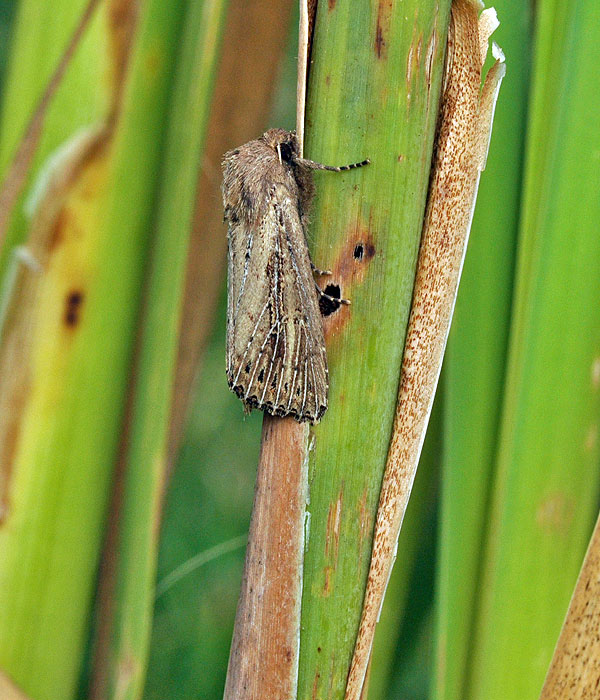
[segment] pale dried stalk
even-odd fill
[[[487,10],[478,18],[481,5],[475,0],[454,0],[452,7],[448,39],[446,69],[433,167],[405,348],[395,420],[380,497],[375,528],[372,555],[360,625],[346,690],[345,700],[360,700],[371,651],[376,624],[395,557],[399,533],[411,490],[437,385],[464,258],[480,174],[485,164],[496,98],[505,69],[501,52],[488,74],[480,96],[481,75],[490,35],[497,25],[494,9]]]
[[[596,524],[556,647],[539,700],[592,700],[598,697],[600,685],[600,517]]]
[[[296,119],[297,123],[296,130],[300,147],[300,157],[303,155],[306,100],[311,47],[318,0],[300,0],[299,7],[299,33],[298,56],[297,89],[297,108]]]
[[[307,76],[309,61],[309,43],[310,30],[309,7],[309,0],[300,0],[299,7],[299,35],[298,58],[297,93],[297,130],[298,141],[300,145],[300,156],[303,157],[305,112],[306,104]]]
[[[265,414],[261,449],[241,593],[238,605],[224,696],[224,700],[262,700],[266,698],[293,700],[296,696],[298,670],[302,573],[304,545],[304,522],[307,491],[306,427],[289,418],[279,418]]]
[[[4,672],[0,670],[0,697],[3,700],[30,700],[10,679]]]

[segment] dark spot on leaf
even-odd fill
[[[364,248],[362,244],[357,244],[354,249],[354,253],[353,254],[354,258],[358,260],[362,260],[364,252]]]
[[[375,47],[375,51],[378,58],[382,57],[383,50],[385,43],[383,36],[383,32],[381,26],[378,21],[376,26]]]
[[[341,298],[341,291],[339,285],[329,284],[323,291],[328,296],[321,296],[319,299],[319,307],[322,315],[327,316],[337,311],[341,304],[337,300]]]
[[[65,307],[64,321],[67,326],[72,327],[76,326],[79,321],[82,306],[84,298],[84,294],[78,290],[74,290],[69,292],[66,298]]]
[[[376,25],[374,47],[375,53],[378,59],[387,59],[388,39],[387,34],[389,34],[392,5],[391,0],[379,0]]]
[[[364,258],[368,260],[369,260],[374,257],[376,251],[375,247],[372,243],[368,243],[365,245],[365,249]]]

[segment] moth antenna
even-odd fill
[[[331,166],[322,164],[309,159],[297,158],[296,162],[300,165],[313,170],[321,170],[337,172],[347,171],[368,165],[371,162],[368,158],[360,162],[342,166]]]
[[[282,164],[281,148],[281,144],[279,143],[277,143],[276,149],[277,151],[280,164]]]

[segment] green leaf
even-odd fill
[[[396,401],[399,374],[427,189],[446,37],[449,3],[378,3],[319,3],[314,37],[307,112],[307,156],[335,166],[369,157],[372,165],[344,175],[316,174],[317,194],[311,234],[315,240],[313,259],[317,266],[332,269],[332,277],[321,280],[321,285],[339,285],[341,296],[350,299],[353,305],[340,308],[325,319],[330,369],[330,408],[314,432],[315,444],[310,457],[310,528],[305,558],[298,698],[342,698],[357,631],[371,550],[372,529]]]
[[[501,24],[493,36],[507,56],[507,71],[498,100],[486,170],[482,175],[471,232],[445,359],[444,449],[441,516],[439,532],[439,557],[436,592],[436,658],[433,694],[439,700],[462,700],[471,651],[470,644],[475,615],[473,603],[479,580],[484,533],[494,468],[494,461],[504,382],[520,203],[524,138],[523,124],[526,114],[530,50],[530,9],[526,4],[500,0],[494,4]]]
[[[539,2],[531,111],[528,130],[523,213],[520,233],[516,293],[511,331],[508,372],[483,578],[478,594],[479,616],[471,661],[471,683],[468,698],[528,699],[538,697],[596,515],[599,485],[598,448],[600,318],[596,310],[600,291],[600,240],[597,236],[600,138],[597,127],[600,111],[594,88],[600,56],[598,37],[600,7],[593,0],[568,5],[552,2]]]
[[[108,609],[113,613],[111,641],[103,653],[101,672],[110,676],[108,698],[140,698],[145,677],[154,599],[155,574],[164,487],[167,479],[167,441],[177,354],[188,241],[192,226],[197,178],[211,100],[214,74],[226,5],[225,0],[205,0],[190,4],[186,10],[171,99],[150,271],[144,299],[144,312],[127,441],[123,458],[124,482],[122,502],[119,511],[116,584]]]
[[[119,118],[114,132],[110,121],[106,130],[97,132],[90,151],[82,151],[76,177],[62,188],[60,200],[53,202],[50,189],[39,201],[38,213],[57,207],[57,217],[48,224],[55,233],[45,253],[49,260],[35,282],[39,287],[35,308],[21,308],[21,317],[33,319],[21,368],[29,377],[10,465],[9,507],[0,535],[0,666],[35,700],[60,700],[73,696],[80,670],[115,456],[119,442],[149,245],[155,195],[159,180],[161,151],[171,85],[172,66],[178,44],[179,8],[152,1],[142,7],[132,39],[132,54],[123,91],[113,95]],[[124,48],[121,35],[108,34],[113,51]],[[64,159],[53,169],[56,176]]]

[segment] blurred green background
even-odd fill
[[[376,640],[368,700],[529,700],[537,699],[598,508],[598,420],[600,419],[600,122],[596,83],[600,58],[600,7],[595,0],[494,3],[502,24],[492,38],[506,51],[507,65],[439,391]],[[122,414],[128,415],[130,451],[122,447],[120,427],[101,449],[97,477],[85,487],[109,483],[115,461],[141,480],[122,481],[127,512],[145,525],[132,529],[115,594],[94,592],[102,529],[82,566],[82,637],[57,681],[40,677],[60,664],[38,643],[35,618],[17,643],[6,606],[27,616],[19,590],[34,578],[44,578],[34,558],[20,557],[19,543],[0,540],[0,666],[37,700],[87,697],[96,644],[89,635],[108,623],[108,675],[125,665],[131,645],[135,680],[94,697],[140,697],[148,643],[147,673],[143,693],[145,700],[216,700],[222,696],[245,550],[240,538],[248,531],[263,417],[245,416],[225,377],[225,225],[221,223],[219,144],[222,152],[274,125],[292,129],[295,123],[297,12],[290,3],[278,13],[268,3],[144,3],[125,92],[111,93],[106,75],[120,70],[110,50],[114,37],[94,18],[64,90],[57,96],[23,192],[27,195],[56,150],[79,128],[95,123],[107,106],[122,98],[104,198],[93,216],[114,226],[113,259],[139,258],[121,366],[119,393],[108,413],[116,426]],[[49,75],[85,3],[61,0],[53,27],[32,23],[42,13],[34,0],[0,3],[0,133],[3,175],[48,75],[33,88],[36,60]],[[206,310],[201,333],[191,341],[193,368],[182,381],[194,387],[182,439],[154,426],[155,401],[169,410],[183,298]],[[170,471],[159,538],[156,582],[187,562],[223,544],[225,551],[175,581],[153,604],[156,535],[163,480]],[[24,242],[28,227],[20,198],[12,217],[3,250],[5,271],[14,244]],[[187,234],[192,231],[191,255],[206,257],[195,287],[182,293]],[[139,218],[122,190],[150,173]],[[104,491],[92,503],[100,523],[111,497]],[[267,27],[278,49],[263,57],[261,32]],[[148,145],[142,166],[128,145]],[[106,599],[122,606],[112,627]],[[161,289],[173,288],[173,303],[161,306]],[[44,674],[26,658],[49,658]],[[139,600],[139,627],[126,619]],[[132,236],[130,253],[122,255],[119,241]],[[56,459],[59,474],[64,464],[80,464],[61,455]],[[239,65],[253,66],[257,88]],[[46,588],[37,612],[53,602]],[[31,70],[23,90],[18,70]],[[22,563],[24,585],[12,580]],[[132,361],[139,383],[129,385]],[[110,5],[115,17],[128,3]],[[194,205],[197,166],[202,174]],[[375,17],[379,3],[366,4]]]

